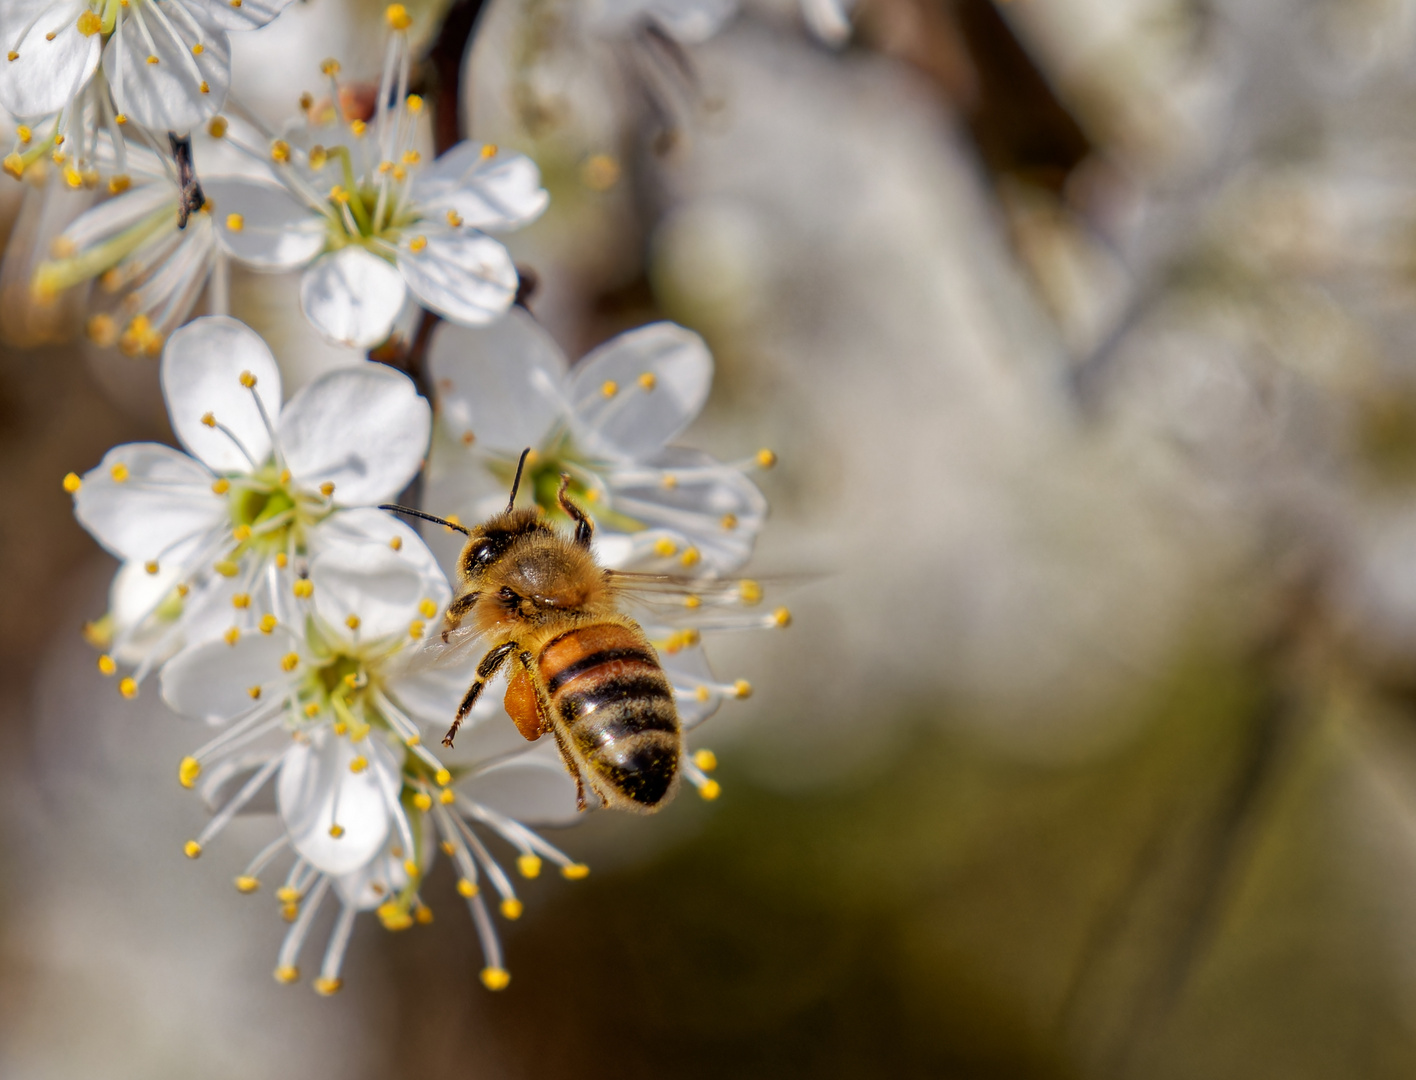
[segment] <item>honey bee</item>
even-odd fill
[[[576,780],[578,806],[586,809],[585,785],[608,807],[644,813],[659,810],[672,796],[678,783],[682,750],[681,726],[671,686],[654,649],[639,624],[619,610],[617,579],[628,577],[599,567],[590,551],[594,524],[566,493],[571,478],[563,473],[557,496],[559,506],[575,525],[571,538],[559,532],[534,509],[514,506],[528,450],[520,456],[507,509],[472,529],[415,510],[383,506],[460,530],[468,539],[456,563],[461,589],[446,611],[443,641],[460,632],[490,643],[442,744],[451,747],[460,726],[492,678],[509,665],[504,707],[525,739],[533,741],[548,733],[554,737],[566,767]]]

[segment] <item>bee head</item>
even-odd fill
[[[499,563],[521,538],[537,533],[551,532],[550,528],[535,509],[509,509],[468,531],[468,541],[459,557],[458,566],[461,576],[470,581],[479,578]]]

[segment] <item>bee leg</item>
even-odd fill
[[[568,497],[567,491],[571,478],[569,474],[562,472],[557,497],[560,508],[576,523],[575,542],[579,547],[590,548],[593,531],[593,525],[582,509]]]
[[[445,623],[442,635],[443,642],[447,643],[450,633],[459,626],[462,620],[475,605],[480,595],[476,592],[471,592],[458,597],[449,604],[445,614]]]
[[[453,723],[441,743],[450,749],[462,722],[474,706],[486,684],[500,669],[508,656],[519,646],[514,642],[507,642],[489,651],[478,665],[476,679],[469,688],[460,705]]]

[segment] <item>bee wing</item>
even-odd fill
[[[609,585],[623,608],[646,626],[668,626],[706,630],[739,628],[760,625],[783,625],[785,608],[756,612],[748,610],[763,604],[767,589],[789,580],[776,576],[766,579],[735,579],[698,577],[668,574],[651,574],[614,570],[606,572]]]
[[[463,626],[449,632],[445,642],[440,633],[426,640],[415,652],[411,652],[405,661],[404,674],[413,675],[440,668],[470,666],[479,658],[481,636],[475,628]]]

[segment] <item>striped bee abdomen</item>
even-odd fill
[[[537,662],[553,712],[584,761],[600,778],[622,795],[647,809],[657,806],[671,790],[678,768],[681,735],[671,687],[651,647],[637,629],[610,622],[573,629],[543,647]]]

